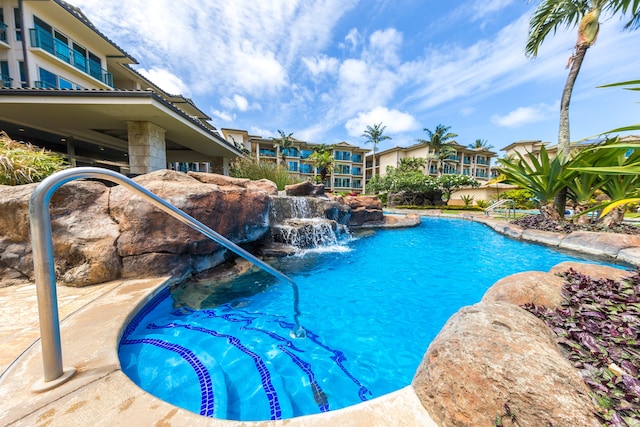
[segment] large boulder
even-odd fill
[[[110,217],[108,200],[109,188],[102,183],[90,181],[73,181],[62,186],[55,191],[51,200],[50,209],[56,279],[68,285],[81,286],[109,281],[119,277],[121,270],[120,260],[114,247],[119,233],[117,223]],[[29,226],[29,201],[36,184],[30,184],[13,187],[3,186],[0,192],[0,234],[0,287],[33,281],[33,265]]]
[[[528,426],[562,425],[567,426],[600,426],[594,413],[588,390],[579,374],[558,350],[553,333],[542,321],[519,307],[511,304],[482,302],[462,309],[451,318],[431,344],[413,380],[412,385],[422,403],[436,423],[441,426],[493,426],[497,416],[507,418],[505,404],[516,418],[519,425]]]
[[[482,301],[487,302],[505,302],[517,305],[522,305],[527,303],[531,303],[550,308],[555,308],[560,307],[563,301],[562,292],[562,288],[564,284],[564,280],[557,275],[545,272],[533,271],[528,271],[510,275],[498,281],[489,288],[483,296]]]
[[[353,227],[357,227],[369,224],[382,224],[384,220],[382,202],[377,196],[347,196],[341,199],[345,205],[349,206],[351,210],[351,214],[349,222],[349,226]]]
[[[175,274],[180,271],[184,274],[201,271],[202,266],[206,266],[201,257],[221,257],[215,253],[227,250],[202,234],[156,208],[148,202],[120,187],[113,187],[110,198],[111,212],[120,226],[120,237],[117,243],[118,253],[123,259],[125,277],[140,275],[140,268],[145,269],[141,263],[131,261],[144,259],[147,264],[156,267],[155,274]],[[268,218],[269,202],[267,193],[234,185],[223,186],[206,183],[185,174],[164,170],[137,177],[136,182],[236,244],[257,241],[269,230]]]
[[[317,197],[325,195],[324,188],[324,184],[314,184],[305,180],[304,182],[294,184],[285,186],[285,194],[288,196],[308,196]]]

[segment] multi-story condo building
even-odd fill
[[[489,180],[491,159],[496,157],[496,153],[485,148],[474,149],[463,146],[455,142],[451,143],[457,152],[442,160],[442,174],[457,174],[470,176],[481,182]],[[385,176],[387,166],[398,167],[400,159],[412,157],[426,159],[426,166],[423,173],[433,176],[438,176],[438,162],[432,158],[433,152],[426,144],[416,144],[407,148],[397,147],[376,153],[375,175]],[[366,160],[366,179],[369,180],[374,174],[373,163],[373,154],[368,154]]]
[[[229,129],[222,128],[221,130],[227,141],[244,148],[258,161],[262,162],[267,161],[278,163],[286,162],[287,167],[292,175],[312,181],[319,179],[319,172],[308,159],[309,157],[320,144],[314,144],[292,138],[294,147],[285,149],[285,160],[282,159],[282,152],[277,145],[277,140],[251,135],[245,130]],[[333,170],[328,174],[324,184],[326,190],[337,192],[352,192],[361,193],[364,188],[364,164],[365,154],[368,150],[343,142],[330,146],[333,159]]]
[[[79,9],[61,0],[0,0],[0,130],[4,130],[14,139],[31,143],[66,155],[72,166],[95,165],[134,174],[144,173],[173,166],[178,169],[190,168],[225,173],[230,162],[242,152],[221,137],[209,122],[210,118],[185,97],[166,93],[132,68],[137,61],[98,30]]]

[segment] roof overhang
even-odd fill
[[[70,136],[76,139],[120,149],[128,150],[128,121],[150,122],[166,130],[165,136],[167,151],[193,151],[202,156],[202,162],[215,157],[234,158],[242,154],[236,148],[195,118],[191,117],[175,106],[152,91],[55,90],[41,89],[0,89],[0,121],[37,129],[65,137]]]

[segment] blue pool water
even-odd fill
[[[429,344],[450,316],[463,306],[476,303],[494,282],[513,273],[531,270],[546,271],[559,262],[577,259],[544,247],[511,240],[477,223],[451,219],[425,218],[417,229],[383,230],[348,242],[348,251],[315,252],[278,260],[276,267],[295,280],[300,288],[300,322],[307,331],[307,339],[293,339],[289,334],[293,326],[292,291],[288,285],[276,281],[264,272],[249,274],[235,281],[234,287],[257,288],[260,292],[230,300],[214,308],[196,310],[175,306],[168,289],[163,290],[137,315],[123,334],[119,350],[123,371],[140,387],[168,402],[206,416],[246,421],[287,418],[342,408],[397,390],[409,384]]]

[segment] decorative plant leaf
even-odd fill
[[[596,412],[605,425],[614,426],[640,426],[640,271],[636,271],[627,280],[620,282],[609,280],[596,280],[571,270],[561,275],[566,280],[562,290],[564,302],[562,307],[552,310],[532,304],[524,304],[524,308],[547,323],[557,336],[558,344],[568,352],[568,359],[580,372],[585,382],[591,389]]]

